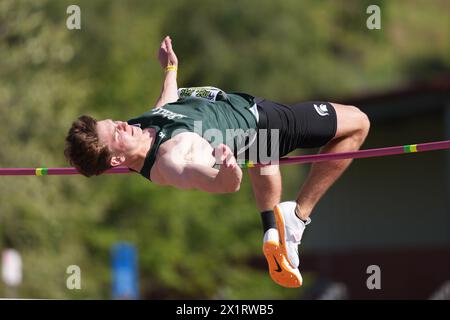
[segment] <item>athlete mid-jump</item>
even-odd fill
[[[237,192],[243,176],[239,161],[262,161],[262,150],[270,156],[266,167],[248,169],[257,205],[262,217],[264,231],[263,250],[269,265],[270,275],[275,282],[286,287],[298,287],[303,283],[299,268],[298,248],[306,225],[310,222],[309,216],[320,199],[350,164],[352,159],[314,163],[295,200],[281,203],[282,181],[276,160],[297,148],[321,148],[320,153],[332,153],[358,150],[368,134],[370,125],[368,117],[356,107],[321,101],[306,102],[286,105],[243,93],[228,93],[216,88],[188,88],[180,90],[177,85],[177,75],[178,59],[173,50],[170,37],[165,37],[159,49],[159,61],[166,74],[161,93],[154,107],[141,115],[127,121],[97,120],[85,115],[78,118],[72,125],[66,138],[65,154],[70,163],[81,173],[86,176],[98,175],[111,167],[124,166],[159,185],[169,185],[184,189],[196,189],[216,193]]]

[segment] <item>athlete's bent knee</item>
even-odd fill
[[[366,138],[370,129],[370,120],[366,113],[362,112],[358,107],[352,106],[350,107],[354,108],[355,116],[358,120],[358,133],[357,135],[363,140]]]

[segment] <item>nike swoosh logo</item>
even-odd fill
[[[275,272],[282,272],[282,269],[277,260],[274,255],[273,257],[277,266],[277,270],[276,268]]]

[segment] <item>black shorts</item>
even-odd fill
[[[258,136],[261,137],[261,129],[267,129],[267,141],[268,155],[270,155],[270,150],[278,145],[278,157],[282,157],[294,150],[298,148],[317,148],[323,146],[336,136],[337,125],[337,120],[335,108],[329,102],[317,101],[311,101],[289,105],[285,105],[262,98],[255,98],[259,115],[258,129],[259,133]],[[274,139],[274,136],[270,134],[271,129],[278,129],[278,139]]]

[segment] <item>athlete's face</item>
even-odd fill
[[[143,136],[143,132],[141,128],[127,124],[127,122],[118,121],[114,121],[110,119],[108,119],[97,122],[97,132],[100,142],[107,145],[113,156],[124,156],[126,157],[131,156],[138,150],[141,145]]]

